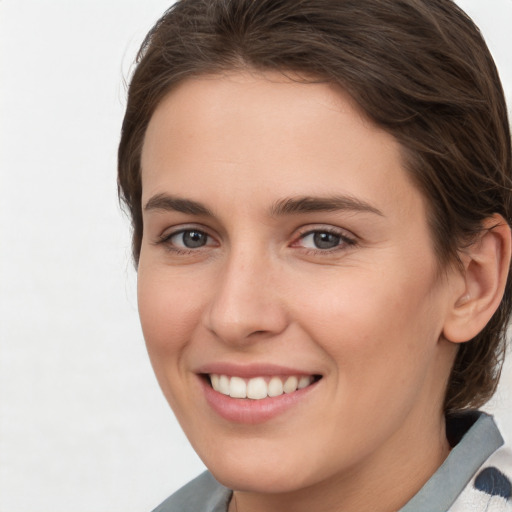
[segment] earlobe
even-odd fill
[[[509,226],[501,215],[496,214],[484,220],[482,231],[471,245],[463,250],[460,254],[464,269],[462,277],[464,285],[462,293],[458,290],[452,307],[447,316],[443,331],[444,338],[455,343],[465,342],[475,337],[486,325],[497,309],[502,299],[509,271],[511,254],[511,231]]]

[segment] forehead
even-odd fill
[[[414,188],[403,168],[401,146],[392,136],[368,120],[348,94],[332,84],[294,80],[279,73],[240,73],[200,77],[184,81],[165,97],[155,111],[147,130],[142,153],[143,202],[154,194],[171,191],[204,202],[214,197],[238,197],[246,194],[245,206],[258,198],[276,200],[283,196],[342,194],[376,200],[384,206],[388,204],[405,210],[422,206],[420,201],[404,201]]]
[[[394,150],[398,145],[393,137],[374,125],[364,114],[353,99],[337,85],[285,75],[279,72],[233,72],[220,75],[209,75],[188,79],[178,84],[157,106],[147,129],[143,147],[143,158],[149,150],[150,139],[160,136],[166,137],[166,145],[173,145],[173,141],[179,137],[193,139],[200,137],[205,141],[219,144],[223,141],[228,145],[226,134],[234,134],[235,129],[242,128],[236,132],[238,139],[253,137],[249,147],[275,146],[277,142],[304,135],[315,143],[314,129],[331,129],[335,126],[344,131],[344,138],[356,137],[361,130],[380,134],[380,142]],[[246,154],[245,147],[240,147],[239,154]],[[230,148],[228,155],[235,154],[235,148]],[[351,129],[346,131],[349,122]]]

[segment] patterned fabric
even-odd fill
[[[512,512],[512,451],[508,446],[503,446],[493,453],[479,469],[449,510],[449,512]]]

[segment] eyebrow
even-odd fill
[[[192,215],[213,217],[212,212],[207,207],[200,203],[192,200],[177,197],[164,194],[157,194],[149,199],[144,207],[144,211],[149,211],[153,210],[160,211],[174,211]]]
[[[271,209],[271,215],[276,216],[316,212],[327,212],[342,211],[363,212],[375,214],[384,217],[384,215],[379,209],[364,201],[352,196],[344,196],[338,196],[318,197],[308,196],[288,198],[277,201]]]
[[[334,196],[322,197],[306,196],[286,198],[278,201],[270,208],[270,215],[276,217],[297,214],[302,214],[314,212],[326,212],[341,211],[364,212],[384,216],[382,212],[377,208],[364,201],[351,196]],[[144,211],[174,211],[186,214],[201,216],[213,217],[211,210],[201,203],[191,200],[168,195],[161,193],[150,198],[144,207]]]

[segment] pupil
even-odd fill
[[[328,249],[333,248],[339,245],[340,241],[340,236],[330,233],[324,232],[314,233],[314,242],[317,248],[324,249]]]
[[[196,248],[204,246],[206,243],[206,237],[204,233],[197,231],[187,231],[183,233],[183,241],[184,245],[188,248]]]

